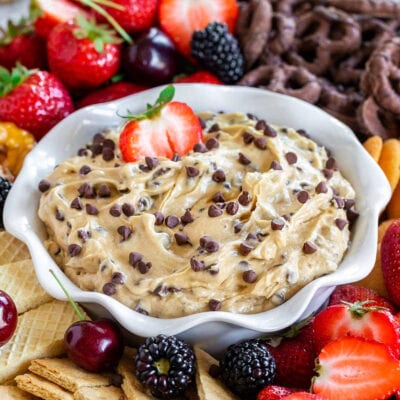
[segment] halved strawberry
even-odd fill
[[[203,29],[211,22],[225,22],[228,26],[231,33],[233,33],[238,15],[238,4],[236,0],[161,0],[159,7],[159,22],[163,31],[169,35],[179,51],[183,54],[189,57],[191,53],[190,46],[190,41],[194,31]]]
[[[301,391],[301,389],[289,388],[281,386],[275,385],[268,385],[259,392],[257,396],[257,400],[278,400],[282,399],[291,394],[296,392]]]
[[[316,315],[313,322],[315,338],[315,345],[318,351],[324,346],[331,341],[339,338],[348,336],[359,337],[384,343],[393,353],[396,357],[400,356],[400,326],[399,322],[388,310],[375,307],[365,307],[361,303],[357,302],[352,304],[345,304],[329,306]]]
[[[317,360],[317,369],[318,376],[314,378],[312,388],[313,392],[327,399],[366,400],[378,400],[387,398],[400,388],[400,361],[395,359],[388,347],[381,343],[366,340],[362,338],[346,337],[331,342],[322,349]]]
[[[169,86],[161,92],[161,93],[155,104],[148,107],[147,111],[141,115],[127,115],[130,120],[124,127],[120,135],[119,144],[124,161],[131,162],[136,161],[145,156],[160,156],[171,158],[174,154],[183,155],[189,152],[195,144],[201,141],[202,137],[202,130],[199,119],[190,107],[185,103],[175,101],[171,101],[174,95],[174,90],[173,86]]]
[[[282,398],[284,400],[328,400],[324,397],[320,396],[319,395],[306,392],[297,392],[295,393],[294,393]]]

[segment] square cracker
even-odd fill
[[[79,320],[69,303],[55,300],[40,306],[21,315],[19,318],[16,330],[13,336],[9,342],[0,348],[0,384],[11,379],[27,370],[31,360],[46,357],[55,357],[65,352],[65,348],[63,340],[66,329],[74,322]]]
[[[237,399],[219,380],[212,377],[208,373],[210,366],[214,364],[217,365],[219,364],[217,360],[207,353],[198,347],[195,347],[194,349],[196,357],[196,379],[197,389],[198,395],[200,400],[209,400],[213,399],[224,400],[233,400]]]
[[[80,368],[67,358],[60,359],[56,358],[45,358],[43,359],[39,359],[33,360],[29,368],[30,371],[54,383],[71,392],[74,392],[83,387],[91,387],[106,386],[110,385],[108,377],[99,374],[88,372]]]
[[[113,386],[104,386],[102,387],[83,387],[78,390],[74,393],[74,400],[127,400],[123,392],[120,388]]]
[[[0,386],[0,399],[3,400],[34,400],[38,398],[36,397],[31,394],[20,389],[16,386]]]
[[[26,373],[26,374],[18,376],[15,379],[19,388],[41,398],[45,400],[74,400],[73,394],[61,388],[57,385],[31,373]]]
[[[36,277],[32,261],[29,259],[6,264],[0,266],[0,288],[9,294],[13,299],[17,308],[18,314],[21,314],[40,305],[53,300],[41,287]]]
[[[29,259],[30,255],[29,251],[26,245],[21,241],[13,236],[9,233],[5,231],[0,231],[0,265],[9,263],[21,260]]]

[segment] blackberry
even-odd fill
[[[10,182],[5,178],[4,177],[0,177],[0,228],[4,228],[3,217],[3,211],[5,202],[9,192],[12,186]]]
[[[191,54],[207,69],[214,73],[222,81],[227,84],[232,84],[237,82],[244,74],[244,59],[240,48],[238,42],[234,36],[229,33],[227,25],[219,22],[212,22],[203,30],[195,31],[192,36],[191,43]]]
[[[147,338],[144,344],[139,347],[135,360],[136,370],[136,375],[145,387],[149,388],[151,392],[155,397],[162,398],[174,398],[182,394],[189,385],[194,381],[195,373],[195,356],[191,347],[187,344],[173,336],[160,335]]]
[[[254,339],[229,346],[220,363],[221,373],[220,377],[230,389],[240,396],[245,396],[246,400],[252,396],[255,396],[260,389],[272,383],[275,377],[276,369],[275,359],[270,353],[266,345],[259,340]]]

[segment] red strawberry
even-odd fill
[[[293,326],[291,330],[284,336],[278,345],[274,347],[270,344],[267,344],[270,353],[274,356],[276,363],[276,376],[274,382],[278,385],[289,387],[309,388],[314,371],[315,363],[315,358],[317,354],[314,343],[314,330],[312,322],[308,322],[304,327],[304,322]]]
[[[400,361],[394,358],[390,350],[384,344],[373,341],[369,341],[362,338],[344,337],[328,343],[321,351],[318,357],[317,366],[318,376],[314,378],[312,388],[314,393],[318,394],[328,399],[365,400],[384,400],[400,388]]]
[[[118,22],[121,27],[130,33],[141,31],[151,28],[154,24],[158,4],[158,0],[113,0],[113,3],[118,7],[113,7],[102,5],[103,9]],[[98,15],[99,20],[103,20],[102,16]]]
[[[32,68],[45,69],[47,65],[46,46],[44,40],[33,31],[30,21],[23,19],[17,24],[15,24],[11,21],[8,22],[7,30],[0,29],[0,33],[2,33],[0,41],[0,65],[10,70],[19,62],[27,68]]]
[[[94,91],[87,95],[83,98],[77,103],[76,108],[81,108],[89,105],[101,103],[110,101],[114,100],[148,89],[148,87],[144,86],[121,81],[109,85],[105,87]]]
[[[381,244],[381,261],[383,278],[388,294],[389,299],[398,307],[400,307],[400,218],[391,224],[383,237]]]
[[[120,50],[119,39],[114,35],[113,31],[109,30],[103,25],[98,25],[82,17],[78,16],[75,21],[60,24],[53,29],[49,35],[47,44],[49,65],[52,72],[67,86],[73,89],[92,88],[100,85],[104,83],[108,80],[118,71],[120,63]]]
[[[175,79],[175,83],[198,83],[219,84],[223,85],[223,82],[219,80],[216,76],[211,73],[207,71],[200,70],[186,76],[179,76]]]
[[[398,390],[394,393],[394,396],[396,400],[400,400],[400,389]]]
[[[57,25],[74,19],[79,14],[83,14],[87,15],[86,11],[75,3],[68,0],[33,0],[34,8],[39,9],[39,16],[35,22],[35,31],[41,36],[47,38],[51,30]]]
[[[230,32],[233,34],[238,16],[238,5],[236,0],[161,0],[159,8],[159,22],[163,31],[169,35],[179,51],[183,54],[189,57],[191,53],[190,47],[190,43],[192,35],[195,30],[202,30],[212,21],[224,22],[228,25]]]
[[[34,134],[36,139],[40,139],[43,135],[57,123],[73,111],[73,104],[69,94],[60,81],[53,75],[45,71],[29,71],[22,66],[18,66],[9,73],[5,68],[0,68],[0,120],[13,122],[21,128],[29,131]]]
[[[392,351],[395,356],[400,356],[400,325],[398,320],[387,310],[374,307],[366,307],[357,302],[352,304],[333,305],[326,308],[316,315],[313,322],[316,348],[319,350],[329,342],[338,338],[349,336],[361,337],[383,343]]]
[[[161,156],[171,158],[174,154],[183,155],[189,152],[195,144],[201,141],[202,137],[202,129],[198,118],[191,108],[187,104],[175,101],[171,101],[174,94],[174,90],[173,86],[169,86],[162,91],[154,106],[149,106],[147,110],[144,114],[137,116],[129,115],[130,120],[124,127],[120,135],[120,148],[124,160],[128,162],[136,161],[145,156]]]
[[[288,388],[281,386],[273,385],[269,385],[264,388],[258,393],[257,400],[279,400],[286,397],[287,396],[298,391],[302,391],[299,389],[292,388]]]
[[[326,398],[318,395],[307,392],[296,392],[285,397],[282,399],[289,400],[327,400]],[[339,399],[334,399],[337,400]]]
[[[366,306],[375,306],[387,308],[393,315],[396,311],[393,305],[384,297],[374,290],[364,287],[348,284],[346,285],[338,286],[333,292],[330,297],[328,305],[343,304],[343,301],[350,303],[361,302]]]

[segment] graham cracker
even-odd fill
[[[56,300],[54,300],[27,312],[20,316],[15,333],[9,342],[0,348],[0,383],[5,382],[22,373],[27,370],[31,360],[46,357],[53,357],[58,356],[63,353],[65,349],[63,340],[66,329],[74,322],[79,320],[69,303]]]
[[[120,388],[113,386],[103,386],[101,387],[83,387],[76,391],[73,396],[75,400],[126,400],[124,393]]]
[[[196,356],[196,376],[197,392],[200,400],[209,400],[213,399],[224,400],[233,400],[237,399],[219,380],[214,378],[209,375],[209,369],[212,364],[218,365],[219,364],[217,360],[207,353],[198,347],[194,347],[194,351]]]
[[[83,387],[93,387],[106,386],[110,385],[108,377],[86,371],[80,368],[67,358],[45,358],[33,360],[29,368],[30,371],[54,383],[71,392],[74,392]]]
[[[16,386],[0,386],[0,399],[3,400],[35,400],[38,398],[31,394],[22,390]]]
[[[61,388],[57,385],[31,373],[26,373],[26,374],[18,376],[15,379],[19,388],[23,390],[41,398],[45,400],[72,400],[74,399],[73,395],[69,392]]]
[[[6,264],[0,266],[0,288],[11,296],[17,308],[18,314],[21,314],[29,310],[37,307],[47,302],[51,301],[52,298],[43,290],[36,278],[32,261],[29,259]]]
[[[30,258],[30,254],[28,249],[24,243],[7,232],[2,230],[0,233],[0,265],[18,261],[28,259]]]

